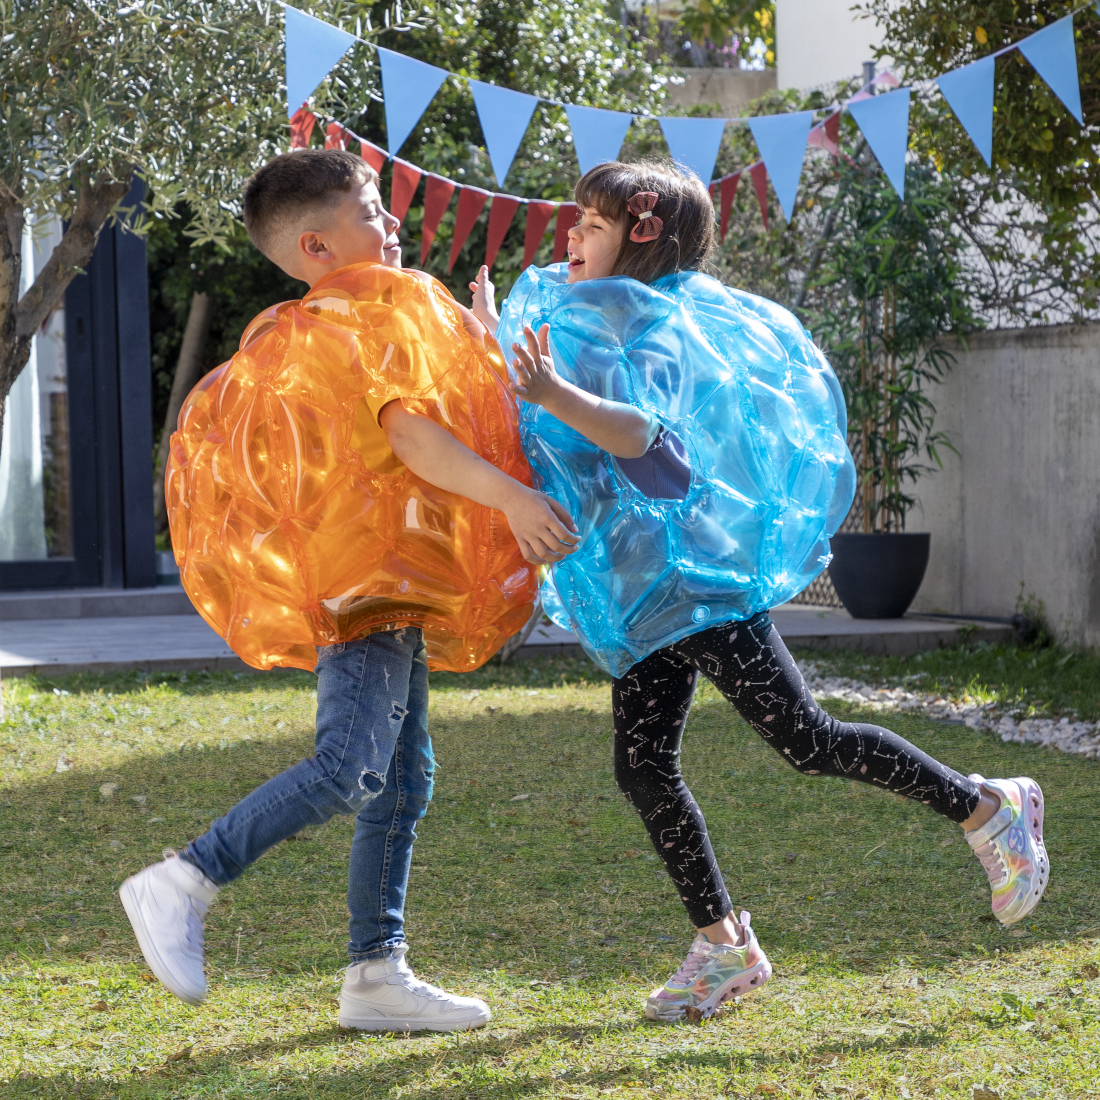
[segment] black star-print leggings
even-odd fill
[[[844,777],[869,783],[923,803],[958,824],[969,818],[981,798],[978,785],[935,760],[891,731],[873,725],[843,722],[830,717],[815,701],[766,611],[745,622],[724,623],[691,636],[642,660],[613,683],[615,781],[639,814],[695,926],[703,928],[725,917],[733,909],[710,843],[704,818],[680,772],[680,751],[682,735],[699,674],[703,673],[756,731],[797,770],[805,774]]]

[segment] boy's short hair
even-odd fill
[[[706,185],[695,174],[682,170],[670,160],[651,159],[637,162],[607,162],[589,170],[577,183],[574,195],[577,206],[595,208],[601,215],[622,223],[622,235],[619,252],[611,276],[629,276],[647,284],[676,271],[704,269],[714,248],[714,207]],[[628,201],[639,192],[653,192],[659,196],[652,212],[664,222],[659,236],[641,243],[630,240],[629,233],[638,220],[628,212]]]
[[[356,154],[343,150],[302,149],[275,157],[256,172],[245,187],[243,199],[245,227],[253,244],[266,256],[272,258],[281,250],[280,243],[296,237],[302,230],[301,221],[320,208],[332,204],[354,187],[379,182],[377,173]]]

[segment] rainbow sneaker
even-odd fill
[[[771,964],[762,950],[750,925],[750,913],[741,911],[740,922],[745,934],[745,943],[740,946],[711,944],[700,931],[696,937],[687,956],[677,972],[662,986],[650,995],[645,1006],[645,1014],[649,1019],[661,1022],[674,1022],[686,1019],[698,1022],[713,1015],[723,1002],[761,988],[773,974]]]
[[[1027,777],[987,780],[976,773],[968,777],[999,796],[1002,806],[983,827],[965,834],[967,842],[974,851],[987,874],[992,890],[992,912],[1005,927],[1014,924],[1028,916],[1040,902],[1049,880],[1049,861],[1043,839],[1044,800],[1039,784]]]

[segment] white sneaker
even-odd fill
[[[191,1004],[200,1004],[206,993],[206,981],[203,966],[203,919],[218,890],[217,886],[195,867],[172,852],[160,863],[147,867],[124,882],[118,892],[147,964],[161,983],[181,1000]]]
[[[339,1010],[339,1027],[370,1031],[407,1031],[426,1030],[447,1032],[481,1027],[492,1018],[488,1004],[479,999],[454,995],[417,979],[404,959],[408,945],[401,944],[393,948],[389,959],[362,962],[348,966],[340,995]]]

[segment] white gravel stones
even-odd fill
[[[947,698],[940,695],[920,694],[902,687],[878,687],[859,681],[823,675],[817,663],[806,663],[799,666],[810,690],[818,700],[838,699],[876,710],[896,710],[917,712],[930,719],[964,724],[973,729],[993,732],[1007,742],[1040,744],[1090,759],[1100,758],[1100,722],[1079,721],[1068,718],[1030,718],[1019,720],[1012,714],[1000,711],[994,703],[981,703],[965,697]]]

